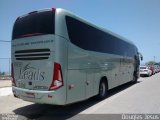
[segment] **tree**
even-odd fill
[[[157,62],[154,61],[150,61],[145,64],[147,65],[153,65]]]
[[[0,72],[0,75],[5,75],[5,72]]]

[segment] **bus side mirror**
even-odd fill
[[[141,53],[140,56],[141,62],[143,59],[143,57]]]
[[[143,57],[141,53],[139,52],[138,52],[141,62],[143,59]]]

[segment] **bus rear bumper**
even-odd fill
[[[54,91],[46,91],[32,90],[24,89],[12,86],[12,91],[15,97],[19,98],[26,101],[37,103],[44,104],[48,104],[61,105],[65,105],[65,101],[60,99],[63,99],[59,97],[58,96],[60,95],[56,94],[57,90],[56,92]]]

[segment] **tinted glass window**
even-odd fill
[[[55,14],[54,11],[44,11],[46,12],[33,13],[28,15],[21,18],[18,18],[15,23],[14,26],[13,30],[12,39],[19,38],[24,36],[28,34],[53,34],[54,32],[54,27],[55,21],[54,23],[55,18]]]
[[[140,69],[147,69],[147,67],[140,67]]]
[[[114,54],[126,56],[134,57],[136,50],[135,46],[131,45],[131,44],[116,37],[108,33],[102,31],[89,25],[82,22],[71,17],[67,16],[66,17],[66,21],[68,32],[69,37],[72,43],[83,49],[88,50],[100,52]]]

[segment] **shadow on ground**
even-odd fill
[[[47,119],[58,120],[73,119],[73,117],[78,116],[79,113],[98,103],[102,101],[99,101],[97,100],[93,97],[89,99],[82,102],[80,102],[73,104],[65,106],[45,105],[47,104],[34,104],[22,107],[19,108],[14,110],[13,112],[18,115],[22,116],[28,119],[34,119],[38,120]],[[137,85],[143,81],[138,81],[137,84],[128,83],[120,86],[109,91],[108,96],[106,99],[109,97],[111,97],[116,94],[130,87]],[[82,116],[83,118],[83,115]]]

